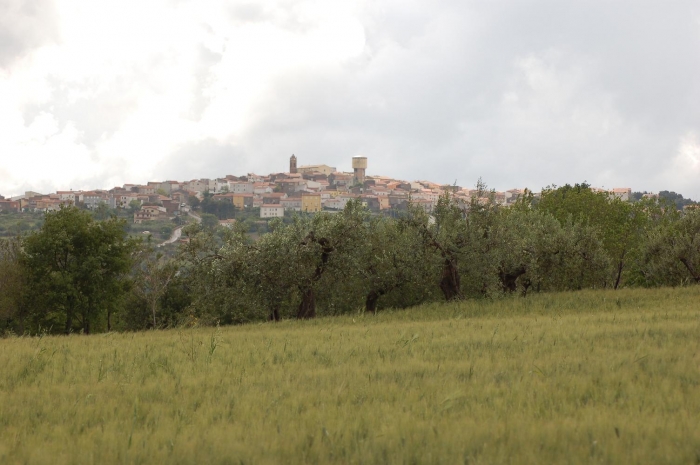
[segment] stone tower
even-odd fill
[[[367,167],[367,157],[358,157],[352,157],[352,164],[354,171],[354,180],[356,184],[363,184],[365,180],[365,171]]]
[[[295,155],[293,154],[290,158],[290,165],[289,172],[293,174],[296,173],[297,173],[297,159]]]

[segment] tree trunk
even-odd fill
[[[685,266],[693,278],[696,282],[696,283],[700,283],[700,276],[695,270],[691,263],[685,258],[680,258],[680,260]]]
[[[442,276],[440,283],[440,287],[447,301],[458,299],[462,297],[461,293],[459,272],[455,263],[449,259],[445,259]]]
[[[509,273],[506,273],[502,271],[499,274],[502,286],[504,291],[508,292],[512,292],[516,291],[517,287],[517,279],[524,274],[526,271],[525,267],[521,267]]]
[[[624,263],[621,259],[618,263],[617,272],[617,274],[614,286],[614,290],[617,290],[621,280],[621,276],[624,265]]]
[[[66,310],[65,334],[70,334],[72,330],[73,320],[73,310],[70,300]]]
[[[303,291],[302,300],[298,308],[297,319],[308,319],[315,318],[316,314],[315,305],[315,296],[313,288],[309,288]]]
[[[87,308],[85,312],[84,311],[83,326],[83,333],[86,334],[90,334],[90,317],[92,313],[93,307],[92,299],[88,297]]]
[[[157,300],[154,299],[151,305],[152,309],[153,327],[153,329],[156,329],[156,314]]]
[[[19,333],[20,335],[24,335],[25,331],[25,317],[23,311],[20,311],[19,318]]]
[[[280,320],[280,317],[279,306],[274,306],[269,316],[269,321],[274,321],[276,322]]]
[[[366,312],[370,312],[376,315],[377,303],[378,299],[380,296],[379,292],[373,290],[368,293],[366,297],[365,310]]]

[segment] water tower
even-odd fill
[[[365,171],[367,167],[367,157],[356,156],[352,158],[352,166],[354,170],[354,177],[355,183],[359,184],[363,184],[365,180]]]
[[[293,154],[290,158],[290,165],[289,172],[293,174],[296,173],[297,173],[297,159],[295,155]]]

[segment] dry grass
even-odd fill
[[[433,305],[401,312],[227,328],[65,337],[0,339],[0,463],[320,463],[697,463],[700,459],[700,287],[674,289],[552,294],[492,302]]]

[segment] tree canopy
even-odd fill
[[[62,327],[67,334],[80,329],[89,334],[95,324],[102,323],[108,307],[125,292],[124,282],[131,268],[132,254],[137,243],[127,237],[124,221],[113,218],[103,221],[95,221],[89,213],[74,207],[63,207],[59,211],[47,213],[42,228],[25,239],[22,259],[32,294],[27,297],[34,309],[35,324],[53,327]]]
[[[164,249],[127,238],[125,221],[111,217],[102,219],[72,206],[47,214],[39,231],[0,241],[0,329],[21,332],[89,332],[119,329],[153,329],[185,324],[230,324],[290,318],[310,318],[362,311],[374,313],[391,308],[404,308],[434,300],[491,299],[510,294],[525,296],[535,292],[640,286],[700,284],[700,210],[679,211],[665,199],[643,198],[630,203],[603,192],[596,192],[585,183],[545,188],[539,197],[528,192],[508,208],[496,202],[494,193],[481,182],[471,201],[458,200],[448,189],[431,212],[414,203],[392,217],[372,214],[357,200],[349,202],[343,211],[298,215],[265,223],[264,234],[250,234],[252,220],[235,222],[232,229],[222,228],[215,213],[202,213],[202,223],[183,227],[184,245]],[[206,194],[204,204],[213,205],[211,196]]]

